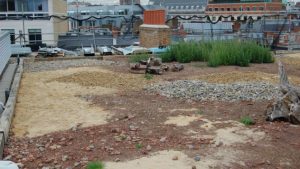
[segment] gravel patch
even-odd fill
[[[168,82],[157,84],[153,84],[144,89],[151,93],[157,93],[164,96],[178,98],[195,100],[200,101],[228,101],[232,102],[240,100],[248,101],[257,100],[271,100],[281,95],[278,87],[274,85],[267,83],[242,83],[222,84],[208,83],[203,81],[195,80],[177,80],[179,81]]]
[[[24,66],[24,70],[28,72],[50,71],[52,70],[65,69],[72,67],[83,67],[94,66],[113,65],[120,65],[125,63],[116,62],[112,61],[101,60],[91,59],[77,59],[75,60],[63,60],[49,61],[31,62],[25,64]]]

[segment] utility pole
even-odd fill
[[[131,24],[132,30],[131,28],[132,35],[133,37],[134,33],[133,31],[134,31],[133,25],[134,25],[133,21],[134,11],[133,0],[131,0],[131,7],[132,11],[131,20]]]
[[[24,13],[24,2],[22,2],[22,29],[23,31],[21,35],[20,33],[20,39],[23,38],[24,42],[24,46],[25,44],[25,20],[24,16],[25,18]]]

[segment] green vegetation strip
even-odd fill
[[[270,49],[259,45],[252,41],[245,42],[241,42],[233,40],[231,41],[220,41],[198,42],[182,42],[177,44],[171,45],[167,52],[160,55],[163,62],[168,62],[177,61],[181,63],[188,63],[192,61],[203,61],[208,63],[208,66],[215,67],[221,65],[228,65],[249,66],[250,63],[270,63],[274,62],[274,59],[270,50]]]

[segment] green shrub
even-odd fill
[[[187,63],[193,61],[202,61],[207,62],[208,66],[215,67],[221,65],[228,65],[249,66],[250,63],[270,63],[274,62],[274,59],[269,48],[265,48],[251,41],[245,42],[241,42],[234,40],[230,40],[228,41],[219,41],[197,42],[181,42],[177,44],[171,45],[167,52],[160,55],[163,62],[167,62],[176,61],[183,63]]]
[[[137,143],[136,145],[136,149],[140,150],[143,146],[141,143]]]
[[[132,63],[139,62],[141,60],[148,60],[149,56],[150,55],[144,54],[140,54],[138,55],[130,55],[129,58],[129,62]]]
[[[100,161],[96,161],[98,162],[89,162],[87,166],[87,169],[104,169],[104,164]]]
[[[247,117],[242,117],[240,121],[242,123],[247,126],[250,125],[251,125],[255,124],[254,120],[250,117],[246,116]]]

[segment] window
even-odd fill
[[[221,8],[221,11],[225,11],[225,9],[223,8]]]
[[[218,8],[215,8],[215,11],[218,11]]]
[[[212,8],[209,8],[209,11],[212,11]]]
[[[11,44],[15,44],[15,30],[13,29],[1,29],[1,31],[7,31],[11,34],[10,35]]]
[[[0,0],[0,12],[13,11],[15,11],[15,1],[13,0]]]
[[[17,5],[15,5],[17,9],[16,10],[16,11],[21,12],[23,7],[23,9],[26,13],[27,12],[36,12],[34,11],[41,12],[47,12],[48,10],[48,0],[15,0],[16,4]]]
[[[30,44],[33,44],[42,43],[42,38],[41,29],[28,29],[29,41]]]
[[[249,11],[250,11],[250,7],[246,7],[246,10]]]
[[[255,11],[256,11],[256,7],[253,7],[252,10]]]
[[[259,10],[263,11],[264,9],[264,7],[259,7]]]
[[[7,0],[7,5],[8,11],[15,11],[15,4],[14,0]]]
[[[0,0],[0,12],[6,12],[7,10],[7,4],[6,0]]]
[[[231,9],[229,8],[227,8],[227,11],[231,11]]]
[[[237,8],[233,8],[233,11],[237,11]]]

